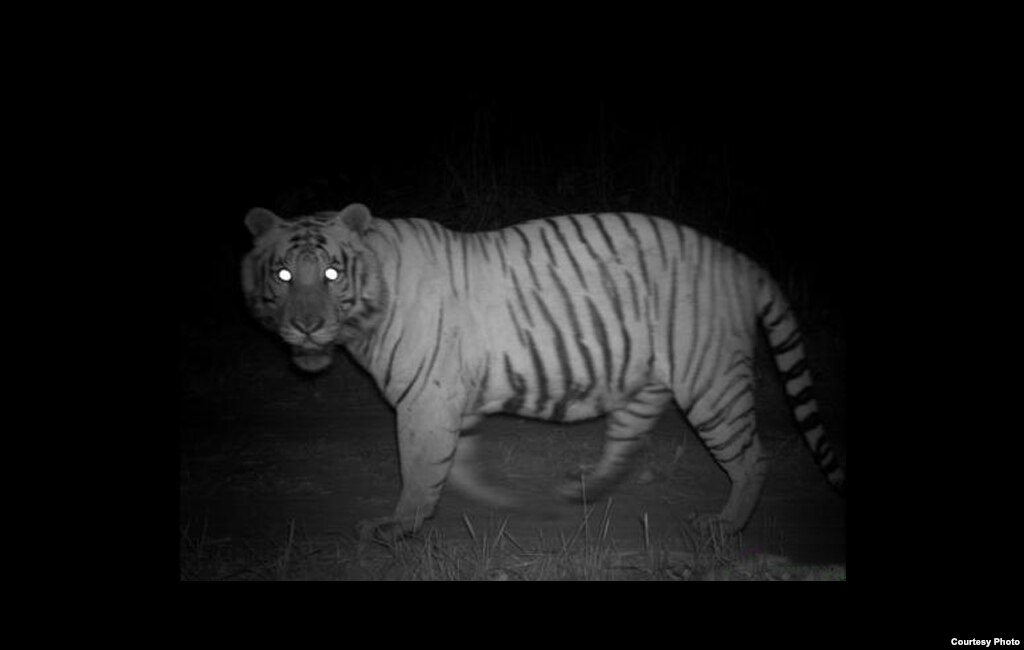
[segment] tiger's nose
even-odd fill
[[[292,326],[297,330],[305,334],[310,334],[319,330],[325,325],[325,319],[321,316],[314,316],[316,317],[300,318],[295,318],[291,319]]]

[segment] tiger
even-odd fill
[[[749,257],[690,227],[660,217],[618,212],[567,215],[532,220],[490,232],[459,233],[427,219],[378,219],[364,204],[352,203],[345,208],[287,220],[263,208],[253,208],[244,218],[254,244],[242,261],[241,284],[251,313],[290,346],[295,365],[311,373],[326,369],[339,346],[367,371],[396,413],[401,489],[393,514],[357,523],[360,539],[396,540],[415,533],[434,514],[446,482],[486,503],[508,508],[516,499],[485,484],[477,460],[478,435],[465,435],[486,415],[502,412],[553,422],[572,422],[606,415],[606,431],[600,461],[557,491],[572,500],[600,498],[619,482],[662,412],[673,401],[730,480],[730,493],[720,513],[705,516],[731,534],[743,530],[757,506],[769,458],[755,428],[754,357],[759,325],[765,332],[797,426],[828,482],[842,494],[845,472],[823,431],[797,318],[778,284]]]

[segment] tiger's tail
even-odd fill
[[[767,335],[775,365],[781,376],[791,413],[798,429],[802,434],[816,462],[830,483],[838,493],[845,496],[845,472],[826,437],[820,418],[811,375],[807,365],[802,335],[792,308],[779,287],[766,273],[761,272],[757,296],[758,317]]]

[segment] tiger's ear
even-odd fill
[[[369,229],[372,218],[368,207],[359,203],[352,203],[338,213],[338,219],[348,228],[361,235]]]
[[[263,208],[258,207],[250,210],[245,217],[245,223],[249,231],[254,237],[258,237],[279,224],[282,220],[272,212]]]

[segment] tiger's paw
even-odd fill
[[[359,521],[354,528],[359,541],[374,541],[390,544],[401,540],[416,531],[407,528],[398,520],[391,517],[382,517]]]

